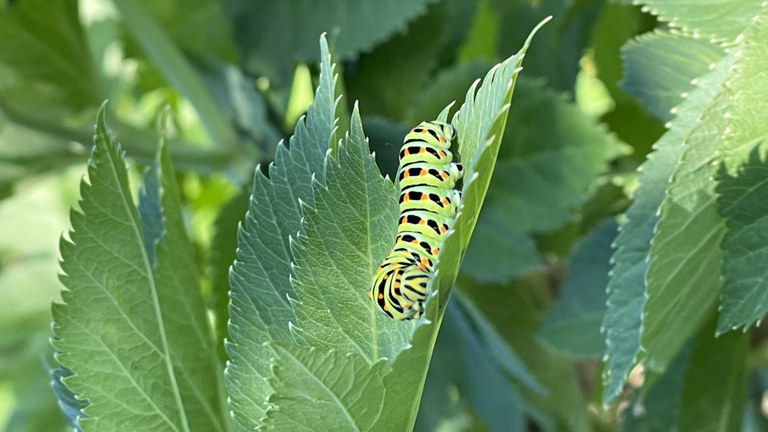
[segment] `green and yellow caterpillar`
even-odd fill
[[[452,162],[453,156],[449,149],[456,136],[455,128],[446,123],[437,121],[423,122],[406,135],[399,157],[399,166],[397,176],[400,192],[399,200],[400,214],[398,231],[394,247],[379,267],[371,283],[369,296],[386,315],[397,320],[408,320],[418,318],[423,312],[423,306],[435,269],[435,263],[446,234],[451,227],[458,211],[461,195],[454,187],[463,174],[462,164]]]

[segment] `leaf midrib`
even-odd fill
[[[152,299],[153,306],[163,349],[163,360],[166,365],[166,369],[179,413],[182,427],[184,431],[190,432],[188,421],[179,390],[179,389],[173,369],[167,337],[163,323],[162,316],[154,273],[145,249],[143,246],[141,252],[142,263],[148,278]],[[143,235],[139,227],[141,226],[134,204],[129,200],[130,194],[121,193],[119,196],[126,211],[132,221],[131,228],[138,244],[144,244]],[[113,159],[113,152],[107,148],[106,153],[110,163],[109,167],[115,180],[120,178],[117,170],[117,164],[122,162]],[[99,139],[103,140],[106,146],[114,146],[113,150],[117,152],[117,146],[112,144],[109,136],[106,135],[106,131],[101,129]],[[103,118],[101,120],[102,128],[104,127]]]

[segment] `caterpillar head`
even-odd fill
[[[405,140],[406,143],[414,141],[422,141],[427,144],[441,149],[448,150],[451,146],[451,141],[456,138],[456,131],[450,124],[438,121],[425,121],[409,132]]]

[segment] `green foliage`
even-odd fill
[[[762,319],[766,309],[761,287],[765,278],[757,263],[764,254],[760,231],[761,208],[762,162],[759,146],[766,135],[762,111],[765,89],[754,80],[765,65],[765,10],[751,2],[734,2],[725,8],[712,4],[698,5],[695,12],[679,3],[648,1],[649,9],[682,30],[677,34],[659,34],[626,51],[630,80],[637,85],[648,80],[631,78],[649,74],[644,59],[656,58],[669,67],[667,83],[683,98],[673,110],[676,117],[643,167],[634,200],[616,243],[615,264],[609,286],[608,310],[602,323],[607,335],[607,355],[605,403],[617,395],[631,366],[639,362],[649,369],[643,388],[648,406],[662,406],[650,399],[660,396],[666,383],[677,383],[667,393],[674,396],[678,411],[665,410],[665,425],[681,430],[737,430],[742,426],[747,372],[747,335],[729,330],[748,327]],[[654,97],[643,83],[636,95],[648,95],[644,101],[657,111],[675,99],[664,102],[660,92]],[[729,50],[700,39],[702,35],[732,44]],[[652,75],[657,83],[666,75],[660,70]],[[687,56],[685,60],[673,54],[684,48]],[[629,422],[628,430],[636,430],[638,423]],[[693,73],[693,89],[687,84]],[[661,374],[662,379],[646,379]]]
[[[649,110],[657,117],[665,121],[673,120],[672,109],[683,101],[686,94],[694,88],[693,80],[705,74],[711,65],[723,56],[723,50],[720,46],[704,40],[680,34],[664,32],[655,32],[648,35],[644,35],[626,44],[622,52],[625,61],[626,73],[622,81],[622,88],[632,94]]]
[[[606,163],[624,150],[618,141],[577,110],[575,106],[545,87],[541,83],[521,80],[517,90],[521,99],[510,108],[510,117],[498,166],[476,236],[462,270],[467,275],[480,282],[506,282],[511,278],[540,267],[540,261],[531,234],[553,231],[575,217],[572,210],[583,202],[588,185],[606,168]],[[557,124],[551,124],[552,118],[558,118]]]
[[[560,295],[550,310],[538,334],[543,343],[564,354],[576,358],[600,357],[605,351],[604,339],[600,334],[601,321],[606,309],[605,287],[607,283],[610,257],[610,245],[615,236],[617,225],[613,220],[607,220],[590,233],[585,236],[574,252],[567,276],[562,286]]]
[[[53,305],[57,361],[73,373],[64,382],[78,397],[89,402],[78,422],[83,431],[121,428],[176,430],[225,430],[220,379],[215,352],[198,288],[197,270],[182,222],[179,194],[167,154],[161,153],[157,170],[148,172],[146,187],[160,190],[145,193],[141,213],[132,205],[127,175],[118,147],[107,133],[102,110],[98,122],[88,182],[81,185],[80,211],[72,211],[69,238],[62,241],[62,282],[68,289],[62,293],[63,303]],[[146,219],[161,216],[154,209],[162,208],[162,231],[150,229],[153,234],[144,234],[144,226],[157,226],[159,222]],[[155,248],[155,260],[148,252]],[[125,403],[135,408],[126,410]]]
[[[326,2],[316,5],[308,1],[286,2],[230,0],[226,4],[226,12],[232,19],[236,41],[242,53],[242,61],[249,72],[266,76],[277,82],[286,82],[296,61],[307,61],[315,58],[316,40],[317,35],[324,32],[331,32],[335,54],[341,59],[353,58],[403,27],[410,20],[419,15],[423,14],[428,1],[389,0],[377,2],[360,2],[348,0],[339,2]],[[286,35],[286,29],[292,30]]]
[[[768,419],[760,407],[768,385],[768,344],[759,325],[767,313],[765,197],[768,10],[761,1],[425,0],[279,2],[232,0],[82,2],[17,0],[0,5],[0,292],[4,307],[0,322],[0,423],[9,431],[108,430],[173,430],[570,431],[765,430]],[[423,319],[398,323],[383,316],[366,296],[372,273],[392,246],[398,215],[395,169],[403,135],[420,121],[449,120],[459,132],[453,155],[466,167],[461,211],[442,251]],[[74,188],[89,150],[93,156],[78,197]],[[129,163],[107,130],[104,117],[122,141]],[[47,342],[53,296],[53,351]],[[56,241],[68,218],[71,229],[58,246]]]
[[[275,163],[269,166],[269,179],[259,169],[255,174],[249,209],[239,234],[237,259],[230,275],[231,294],[228,355],[230,359],[226,374],[230,405],[236,425],[242,429],[254,430],[266,409],[266,399],[272,391],[266,379],[270,376],[269,361],[272,349],[263,343],[270,340],[290,341],[292,337],[286,323],[297,321],[288,300],[294,293],[290,283],[292,256],[290,237],[297,234],[301,226],[300,204],[314,205],[313,181],[324,181],[324,158],[333,135],[336,115],[336,98],[334,92],[334,82],[327,45],[323,42],[321,46],[321,75],[315,101],[304,119],[300,119],[288,148],[281,144],[277,149]],[[279,197],[294,197],[288,202]]]

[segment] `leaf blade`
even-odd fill
[[[79,421],[83,430],[119,429],[118,424],[129,424],[141,428],[150,426],[160,430],[188,431],[189,427],[175,380],[151,267],[143,245],[143,236],[136,208],[132,205],[126,170],[117,147],[108,136],[102,108],[98,120],[94,151],[89,169],[90,184],[82,183],[81,212],[71,212],[71,241],[63,240],[61,244],[62,264],[62,283],[69,289],[62,292],[63,303],[53,305],[55,327],[53,345],[58,351],[57,360],[75,374],[63,380],[79,397],[89,399],[90,405],[81,411],[88,417]],[[98,384],[103,370],[111,371],[110,388],[100,388]],[[120,401],[114,399],[114,388],[120,389],[122,397]],[[110,271],[116,264],[125,264],[121,271]],[[110,243],[121,245],[120,250],[109,247]],[[123,410],[125,401],[131,405],[129,410]],[[99,302],[100,308],[92,308],[92,302]]]
[[[619,394],[639,351],[640,346],[642,309],[645,303],[645,276],[648,266],[646,259],[650,251],[650,244],[659,216],[657,211],[664,199],[669,180],[684,149],[681,143],[691,135],[707,105],[717,93],[728,75],[733,59],[729,57],[720,60],[714,70],[700,79],[700,84],[678,108],[679,115],[671,124],[670,129],[655,145],[655,151],[641,167],[639,179],[640,186],[635,193],[634,201],[626,213],[626,220],[619,228],[619,233],[614,244],[613,267],[607,289],[608,296],[607,311],[602,324],[606,340],[606,367],[603,374],[604,384],[603,403],[607,403]]]
[[[323,181],[324,159],[334,133],[336,104],[334,75],[327,44],[323,36],[321,42],[321,76],[315,99],[305,118],[299,119],[288,149],[283,143],[278,145],[274,163],[269,166],[269,179],[258,168],[255,173],[249,208],[238,234],[238,253],[230,277],[230,319],[227,351],[230,361],[226,371],[226,384],[230,395],[229,402],[236,426],[246,430],[255,430],[266,409],[266,398],[272,391],[265,379],[270,376],[269,365],[272,349],[262,343],[271,340],[288,341],[292,339],[287,323],[297,320],[287,297],[295,296],[290,280],[292,255],[288,238],[298,233],[301,223],[300,200],[311,206],[314,202],[311,180],[313,176],[319,181]]]

